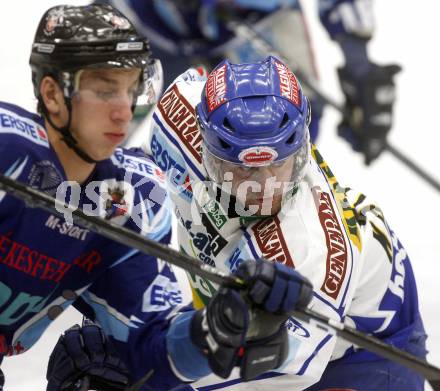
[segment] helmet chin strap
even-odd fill
[[[62,137],[61,139],[65,142],[67,146],[73,150],[81,159],[88,163],[92,164],[99,163],[90,156],[78,146],[78,142],[73,136],[70,131],[71,120],[72,116],[72,107],[70,98],[65,97],[65,101],[68,112],[68,120],[66,125],[62,127],[59,127],[54,124],[44,104],[43,105],[43,110],[45,117],[51,126],[56,130],[61,133]]]

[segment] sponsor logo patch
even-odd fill
[[[73,260],[69,259],[64,261],[60,259],[52,257],[51,254],[39,252],[39,249],[29,247],[22,243],[13,240],[13,232],[9,232],[5,235],[0,233],[0,263],[4,266],[21,272],[36,280],[45,281],[50,281],[56,283],[60,283],[70,269],[74,266],[82,269],[89,273],[97,266],[100,265],[102,259],[101,254],[94,250],[88,252],[81,255]],[[47,228],[63,230],[66,226],[56,226],[58,218],[54,218],[46,222]]]
[[[217,229],[221,229],[226,222],[227,220],[226,216],[222,213],[218,204],[215,200],[211,200],[207,203],[203,207],[207,212],[211,220],[214,224]]]
[[[278,154],[275,150],[269,147],[265,146],[255,147],[248,148],[240,152],[239,157],[238,155],[239,160],[243,162],[247,166],[255,166],[255,167],[268,165],[272,162],[277,158]]]
[[[37,127],[37,133],[40,138],[40,139],[45,140],[47,140],[47,136],[46,132],[39,127]]]
[[[167,143],[158,135],[153,135],[150,145],[154,160],[159,167],[164,173],[166,177],[181,197],[188,201],[192,199],[193,195],[193,192],[189,175],[185,167],[185,162],[179,154],[174,152],[171,148],[167,148]]]
[[[290,254],[281,229],[279,219],[276,217],[271,217],[263,220],[252,227],[255,237],[255,239],[262,254],[265,259],[283,264],[289,267],[294,267],[294,264]]]
[[[206,83],[205,92],[208,107],[208,111],[211,112],[219,106],[226,101],[226,94],[227,90],[226,83],[226,70],[227,66],[225,63],[223,66],[215,70],[210,74]]]
[[[166,310],[182,303],[181,291],[177,282],[172,281],[167,277],[160,274],[155,279],[150,285],[143,295],[143,299],[142,312],[157,312]]]
[[[275,65],[277,70],[280,82],[280,89],[281,95],[290,101],[299,108],[301,107],[300,90],[298,81],[295,76],[290,69],[286,67],[283,63],[275,61]]]
[[[292,317],[289,317],[289,318],[286,323],[286,327],[289,332],[297,335],[301,337],[307,338],[311,337],[309,332],[299,321]]]
[[[327,248],[326,274],[320,290],[332,298],[336,300],[343,284],[346,272],[348,258],[346,240],[332,204],[331,199],[329,194],[321,190],[319,186],[311,188],[318,212],[318,216],[325,236]]]
[[[238,248],[234,250],[234,252],[231,257],[227,262],[230,271],[233,272],[238,268],[238,267],[245,259],[241,256],[242,254],[241,249]],[[250,258],[248,257],[245,258],[248,259]],[[245,254],[243,255],[244,257],[245,255]]]
[[[59,234],[74,238],[83,241],[87,238],[87,234],[90,232],[88,229],[77,226],[69,223],[57,217],[50,215],[45,224],[45,226],[49,228],[58,232]]]
[[[203,262],[211,266],[216,266],[214,259],[227,244],[228,242],[219,234],[211,223],[208,217],[204,214],[201,215],[202,224],[207,232],[200,232],[198,227],[193,230],[193,222],[189,220],[184,220],[180,217],[181,222],[187,231],[191,242],[191,246],[195,252],[195,255]]]
[[[123,168],[128,171],[135,173],[145,178],[149,176],[154,178],[163,183],[165,180],[165,175],[161,169],[147,159],[133,156],[125,155],[121,148],[116,149],[114,154],[111,158],[112,162],[119,167]],[[131,175],[127,175],[128,178]]]
[[[171,128],[196,160],[201,164],[201,151],[202,137],[197,127],[194,109],[190,104],[180,93],[176,85],[173,85],[162,97],[158,103],[158,107],[165,121]]]
[[[26,138],[31,141],[37,144],[44,146],[49,147],[49,144],[46,132],[43,130],[39,124],[27,118],[21,117],[11,111],[3,109],[0,109],[0,131],[6,133],[16,134]]]
[[[44,160],[34,164],[31,169],[28,178],[30,186],[35,187],[55,197],[58,185],[64,180],[62,175],[54,164],[54,163],[48,160]]]

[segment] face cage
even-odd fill
[[[291,155],[282,160],[278,160],[267,166],[257,167],[248,167],[243,164],[235,163],[224,160],[214,155],[204,143],[202,146],[202,161],[209,178],[221,187],[223,182],[233,180],[233,172],[234,168],[242,170],[258,170],[273,167],[274,171],[281,168],[289,159],[293,159],[292,171],[289,177],[288,184],[284,187],[285,191],[289,191],[299,184],[304,178],[311,155],[311,149],[309,139],[309,133],[308,129],[305,133],[305,139],[301,148]],[[232,172],[232,176],[225,173]],[[224,169],[225,166],[229,166],[227,170]]]

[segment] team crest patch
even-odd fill
[[[277,158],[278,154],[275,150],[270,147],[264,146],[259,147],[254,147],[248,148],[240,152],[238,159],[242,162],[247,166],[255,166],[253,167],[263,166],[267,165],[271,163]]]
[[[128,212],[128,205],[124,197],[126,192],[122,188],[118,187],[114,188],[109,188],[108,193],[110,198],[105,201],[105,219],[108,220],[118,217],[126,215]]]

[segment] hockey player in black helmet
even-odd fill
[[[36,33],[30,58],[30,62],[35,95],[38,99],[38,109],[54,129],[61,133],[63,141],[79,155],[85,161],[90,163],[97,162],[78,143],[71,131],[72,111],[72,99],[78,92],[81,72],[87,69],[140,69],[140,74],[134,90],[130,90],[131,107],[133,111],[138,99],[151,103],[158,97],[162,88],[162,69],[160,61],[151,57],[151,53],[148,41],[145,37],[139,35],[130,22],[119,11],[108,5],[92,5],[84,7],[59,6],[49,9],[41,20]],[[67,122],[60,124],[55,124],[51,114],[45,103],[40,90],[41,83],[47,75],[54,79],[62,90],[67,111]]]
[[[48,391],[74,389],[81,378],[89,379],[92,389],[123,389],[130,383],[138,384],[134,389],[167,390],[198,379],[213,372],[226,378],[234,367],[239,367],[245,380],[282,365],[288,353],[287,332],[284,326],[287,312],[308,304],[312,287],[295,270],[283,270],[262,259],[262,270],[251,277],[256,285],[262,278],[268,295],[281,288],[298,293],[287,302],[280,300],[282,310],[260,308],[258,314],[265,313],[265,321],[262,325],[251,297],[246,300],[232,288],[220,289],[205,310],[196,311],[190,306],[182,308],[181,292],[170,266],[154,257],[103,237],[85,228],[74,225],[67,215],[64,220],[37,208],[29,208],[18,198],[2,192],[0,200],[0,363],[5,356],[22,353],[32,346],[51,322],[71,303],[95,323],[72,327],[64,333],[51,356],[48,368]],[[31,113],[16,105],[0,102],[0,172],[16,180],[56,197],[61,201],[139,233],[164,244],[169,244],[171,233],[171,211],[163,173],[144,153],[118,147],[126,137],[134,107],[139,100],[154,101],[160,90],[160,64],[151,57],[147,40],[137,32],[125,16],[109,5],[76,6],[60,5],[46,11],[39,24],[33,45],[30,61],[39,114]],[[251,345],[247,339],[248,325],[254,330]]]

